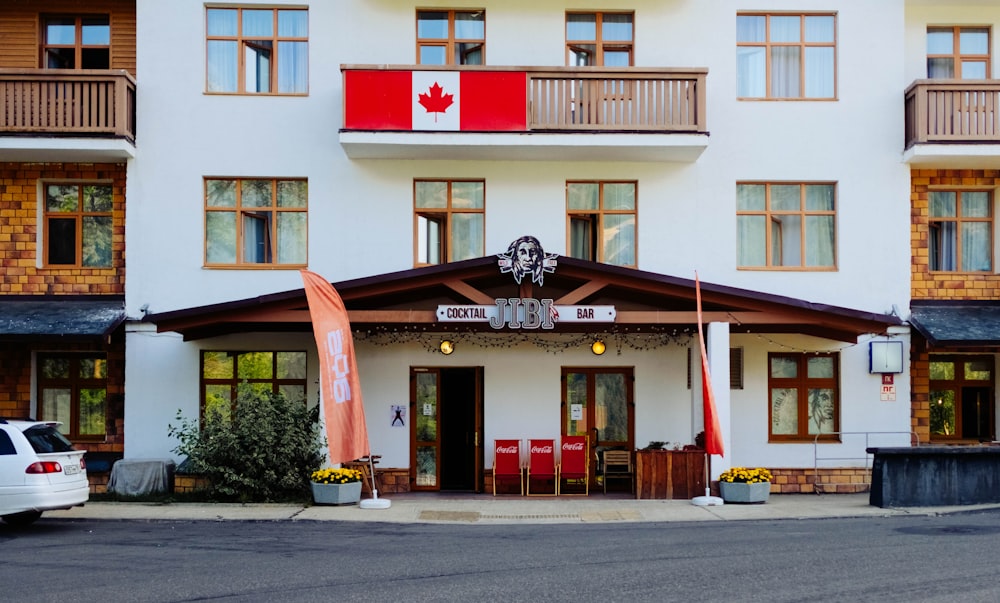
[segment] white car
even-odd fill
[[[82,450],[75,450],[71,442],[58,431],[59,423],[28,420],[0,419],[0,519],[9,524],[21,526],[30,524],[39,518],[43,511],[65,509],[84,504],[89,499],[89,484]]]

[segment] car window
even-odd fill
[[[13,443],[6,431],[0,431],[0,455],[10,455],[17,454]]]
[[[58,430],[51,426],[47,425],[36,425],[25,430],[24,434],[36,453],[42,453],[65,452],[74,450],[72,443],[61,434]]]

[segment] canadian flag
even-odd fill
[[[351,70],[344,73],[345,97],[344,128],[360,130],[469,131],[525,131],[527,122],[526,72],[498,71],[419,71]]]

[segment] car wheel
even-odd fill
[[[18,527],[27,526],[31,524],[41,517],[42,513],[41,511],[27,511],[18,513],[6,515],[0,517],[7,524]]]

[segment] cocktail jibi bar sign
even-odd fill
[[[439,322],[488,322],[493,329],[500,329],[505,327],[531,329],[553,329],[556,323],[614,323],[616,316],[615,307],[610,305],[555,305],[552,299],[516,298],[497,298],[494,305],[439,305],[436,314]]]

